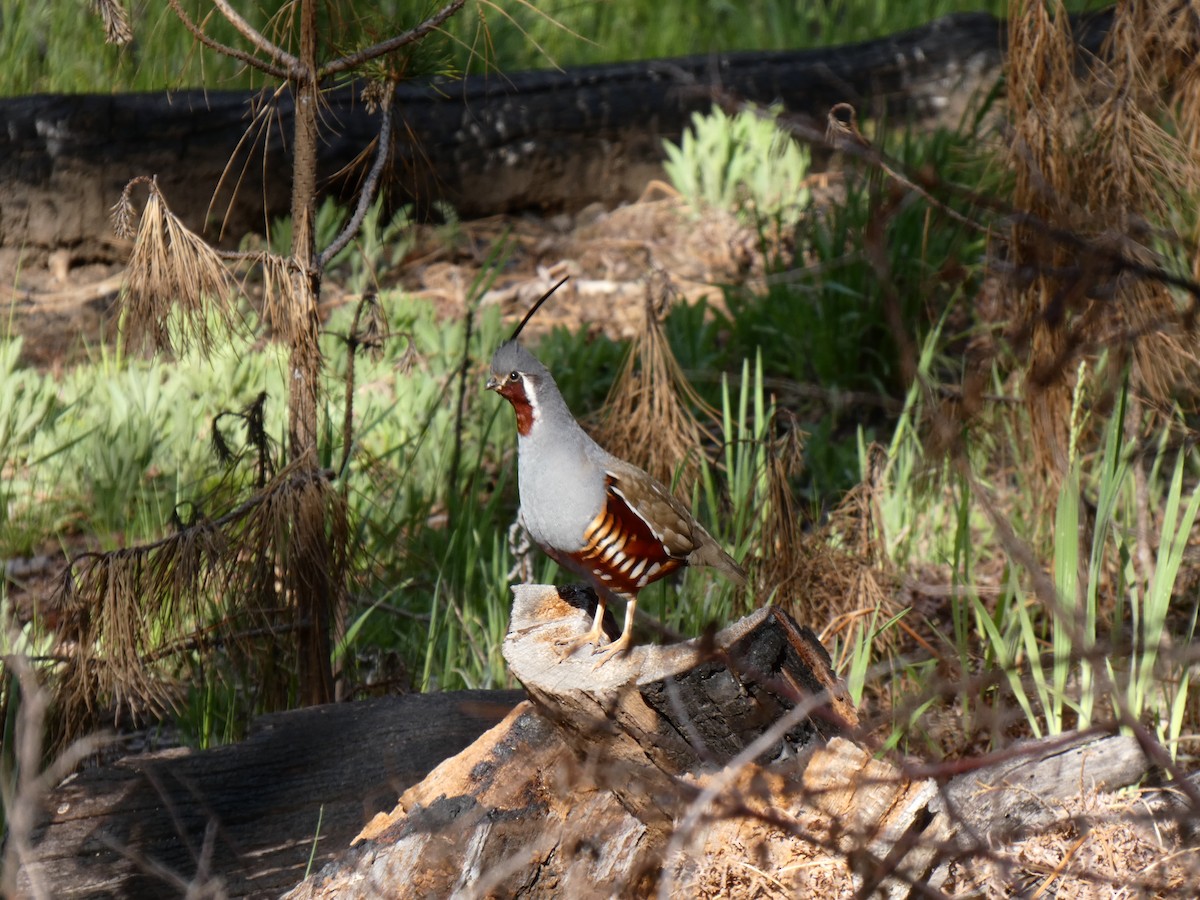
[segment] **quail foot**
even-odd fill
[[[515,409],[518,437],[518,486],[523,522],[532,539],[556,562],[591,582],[599,601],[591,631],[570,643],[570,652],[590,642],[602,656],[597,667],[630,647],[638,591],[684,566],[711,566],[742,587],[746,582],[746,574],[666,488],[643,470],[610,454],[589,437],[572,416],[550,372],[535,357],[515,341],[508,341],[495,352],[487,387],[506,399]],[[623,631],[618,639],[601,648],[602,622],[607,603],[615,599],[628,604]]]

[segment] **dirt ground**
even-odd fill
[[[611,209],[592,206],[575,213],[550,217],[500,216],[448,226],[418,226],[412,249],[397,267],[379,273],[380,287],[402,287],[412,295],[431,299],[449,317],[462,312],[470,288],[497,242],[507,239],[512,252],[483,303],[500,305],[505,315],[520,316],[536,298],[564,275],[572,277],[530,327],[534,333],[565,325],[600,328],[613,337],[631,337],[641,321],[647,274],[665,271],[683,299],[721,301],[720,285],[747,284],[763,277],[758,232],[723,213],[695,214],[668,186],[653,182],[639,201]],[[23,337],[23,362],[50,371],[76,362],[87,346],[115,336],[123,262],[130,246],[114,239],[108,258],[78,258],[68,248],[54,251],[0,249],[0,301],[9,305],[8,330]],[[355,299],[342,288],[336,269],[325,277],[322,301],[327,311]]]

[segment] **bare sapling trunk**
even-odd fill
[[[298,690],[277,692],[275,703],[293,695],[305,706],[333,701],[332,635],[345,601],[349,534],[347,502],[334,483],[348,469],[350,405],[343,428],[347,456],[335,472],[323,468],[319,442],[323,367],[319,305],[324,266],[358,234],[374,199],[391,149],[392,100],[399,69],[379,61],[435,31],[467,1],[453,0],[410,30],[333,59],[322,60],[322,51],[337,44],[337,35],[323,36],[317,0],[297,0],[287,21],[295,30],[278,43],[258,31],[228,0],[214,0],[211,15],[225,18],[238,37],[233,47],[219,42],[206,31],[208,19],[194,20],[178,0],[166,2],[201,46],[237,59],[289,88],[294,99],[291,188],[292,236],[287,258],[266,251],[230,253],[215,249],[172,214],[155,178],[144,176],[130,181],[114,210],[118,231],[134,241],[123,294],[125,323],[134,336],[148,336],[158,348],[193,346],[210,351],[237,322],[236,291],[249,265],[262,269],[264,325],[288,347],[286,465],[276,473],[264,436],[260,449],[268,458],[255,494],[223,515],[213,510],[171,536],[118,554],[94,553],[75,558],[63,589],[67,639],[86,650],[62,680],[70,731],[84,729],[97,707],[110,701],[130,710],[160,712],[178,703],[179,686],[157,671],[154,662],[170,655],[161,646],[191,647],[191,633],[219,606],[225,631],[205,646],[236,646],[252,672],[294,671]],[[369,109],[381,111],[379,129],[352,215],[326,248],[318,247],[316,216],[322,89],[374,61],[363,97]],[[274,108],[269,90],[251,107],[248,135],[269,126]],[[132,197],[135,188],[147,190],[148,200],[139,215]],[[291,641],[294,659],[277,651],[282,641]],[[117,610],[121,615],[92,615],[95,609]]]
[[[318,265],[315,229],[315,209],[319,90],[316,78],[318,46],[315,0],[306,0],[301,4],[300,67],[293,80],[295,99],[292,217],[293,304],[291,310],[289,384],[289,455],[293,465],[317,469],[318,394],[321,371],[318,302],[322,274]],[[298,623],[298,667],[300,698],[307,706],[331,702],[334,695],[331,663],[330,630],[334,603],[330,572],[330,549],[322,528],[316,530],[302,529],[305,539],[298,541],[294,561],[300,576],[293,582]]]

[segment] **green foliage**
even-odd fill
[[[797,49],[862,40],[913,27],[950,12],[984,9],[1003,16],[1007,6],[1000,0],[933,0],[910,4],[885,3],[880,0],[844,0],[807,4],[775,0],[654,3],[630,0],[579,3],[572,0],[545,3],[504,2],[498,5],[470,3],[447,23],[448,40],[436,48],[423,41],[393,62],[394,69],[411,74],[437,74],[459,71],[499,71],[737,50]],[[157,90],[205,85],[222,89],[262,86],[262,76],[233,60],[197,51],[190,33],[166,10],[165,0],[132,0],[128,4],[136,42],[124,49],[104,44],[100,17],[81,13],[80,4],[61,0],[0,0],[0,57],[7,61],[0,75],[0,95],[58,92]],[[321,34],[343,52],[413,27],[414,5],[401,0],[321,5]],[[263,0],[235,5],[251,24],[270,36],[288,15],[285,0]],[[217,15],[206,24],[213,38],[244,50],[247,44]],[[184,0],[183,5],[200,22],[209,7],[199,0]]]
[[[39,490],[39,473],[28,468],[31,462],[47,462],[57,454],[52,450],[46,451],[44,461],[31,458],[31,441],[62,409],[53,384],[17,367],[22,341],[17,338],[0,342],[0,541],[9,541],[23,549],[28,549],[30,535],[13,516],[13,507],[22,496],[30,496]]]
[[[1184,634],[1174,635],[1169,627],[1172,600],[1177,591],[1181,565],[1200,507],[1200,485],[1191,486],[1185,506],[1183,482],[1186,455],[1179,453],[1163,507],[1159,552],[1150,582],[1145,591],[1135,590],[1130,599],[1134,643],[1131,652],[1126,699],[1131,714],[1139,719],[1147,713],[1151,713],[1159,739],[1167,742],[1173,757],[1177,751],[1189,688],[1189,672],[1183,659],[1162,656],[1162,648],[1177,640],[1184,646],[1190,646],[1195,635],[1196,607],[1194,599],[1189,624]]]
[[[952,12],[984,10],[1003,17],[1008,5],[998,0],[927,0],[917,3],[889,3],[884,0],[825,0],[819,3],[798,3],[791,0],[701,0],[655,3],[644,0],[602,0],[585,4],[569,0],[551,0],[535,4],[505,4],[503,14],[483,16],[470,7],[455,25],[457,36],[472,47],[488,46],[492,64],[502,69],[595,63],[624,59],[643,59],[742,50],[787,50],[861,41],[907,29]],[[473,68],[480,69],[488,60],[476,57]]]
[[[710,210],[732,211],[747,222],[775,222],[788,227],[794,226],[809,203],[810,193],[806,184],[810,159],[809,150],[775,127],[774,120],[780,110],[776,108],[763,115],[748,109],[731,117],[715,105],[709,114],[694,113],[691,127],[684,131],[679,146],[664,140],[665,157],[664,168],[671,182],[698,216]]]
[[[0,52],[8,62],[0,79],[0,96],[47,92],[137,91],[202,87],[227,89],[263,87],[265,76],[237,60],[200,50],[192,36],[162,0],[126,0],[135,41],[123,48],[105,43],[101,19],[76,3],[59,0],[0,0]],[[320,4],[318,29],[325,40],[343,51],[407,31],[415,24],[413,5],[393,0],[389,2]],[[270,38],[280,38],[293,18],[288,0],[257,0],[253,3],[232,3],[251,25]],[[219,43],[248,51],[250,46],[222,16],[211,15],[211,4],[198,0],[184,0],[180,5]],[[436,51],[420,43],[395,56],[396,68],[420,74],[440,74],[452,66],[445,45]]]
[[[617,375],[625,352],[626,347],[601,334],[590,338],[557,326],[538,343],[539,353],[559,362],[554,374],[568,406],[580,416],[600,408],[608,394]]]
[[[721,382],[721,425],[720,440],[723,451],[717,466],[705,458],[700,461],[700,476],[694,487],[691,507],[701,520],[711,525],[712,534],[740,560],[750,560],[762,544],[772,509],[768,476],[767,446],[774,423],[775,409],[766,389],[760,358],[753,368],[744,360],[735,392],[726,377]],[[683,582],[659,582],[647,590],[644,609],[673,631],[686,635],[697,634],[709,627],[722,627],[735,619],[737,592],[724,578],[703,570],[689,572]]]
[[[1184,587],[1183,552],[1200,511],[1200,488],[1184,472],[1196,469],[1195,453],[1169,451],[1163,442],[1152,465],[1148,493],[1161,521],[1158,555],[1147,583],[1135,567],[1137,490],[1133,473],[1140,442],[1126,434],[1126,393],[1120,395],[1103,428],[1103,440],[1093,453],[1075,449],[1053,506],[1046,571],[1028,572],[1023,557],[1011,558],[1007,541],[1016,540],[1033,555],[1040,546],[1037,520],[1008,519],[1013,535],[1003,540],[981,508],[996,503],[995,496],[978,497],[979,481],[921,465],[922,448],[908,424],[919,415],[920,400],[913,394],[888,453],[884,495],[878,499],[884,535],[893,560],[903,569],[942,558],[948,561],[953,581],[945,649],[958,666],[959,678],[932,690],[922,660],[905,663],[894,689],[919,733],[920,712],[937,706],[942,690],[952,689],[965,740],[989,726],[998,740],[1014,708],[1036,737],[1086,727],[1124,716],[1148,724],[1174,755],[1178,750],[1190,697],[1186,658],[1163,654],[1162,647],[1192,642],[1196,624],[1196,599],[1187,598],[1184,615],[1174,605]],[[997,597],[991,600],[978,592],[979,570],[1008,556]],[[976,447],[970,458],[972,473],[989,478],[997,451]],[[1081,392],[1076,399],[1073,431],[1081,444],[1091,413]],[[1016,430],[1004,456],[1019,459],[1030,451]],[[1052,599],[1032,587],[1035,577],[1052,586]]]
[[[508,596],[506,574],[513,564],[503,537],[513,514],[511,496],[503,490],[507,474],[496,464],[495,427],[501,412],[482,391],[482,367],[470,365],[464,406],[456,410],[454,376],[465,353],[473,361],[487,360],[502,338],[499,319],[494,308],[479,317],[468,344],[464,326],[437,321],[430,307],[389,292],[380,298],[392,315],[392,329],[406,331],[418,361],[414,371],[396,371],[394,358],[363,364],[358,378],[373,389],[359,398],[355,417],[361,422],[356,438],[363,461],[355,467],[367,483],[352,475],[351,503],[359,528],[360,549],[370,566],[368,596],[378,597],[377,612],[361,625],[358,641],[398,649],[406,659],[419,664],[419,687],[501,686],[508,682],[498,649],[507,622]],[[456,441],[462,463],[457,478],[450,480]],[[486,491],[489,473],[499,477]],[[419,624],[409,628],[396,628],[405,621]]]
[[[899,405],[908,386],[902,381],[898,341],[890,316],[904,324],[906,335],[921,345],[936,319],[979,285],[984,238],[920,204],[906,204],[885,214],[880,187],[874,179],[847,178],[844,199],[812,214],[796,228],[794,249],[767,259],[767,285],[764,293],[732,288],[726,291],[727,314],[717,324],[728,337],[724,365],[761,351],[765,371],[797,385],[796,397],[788,401],[808,433],[806,482],[800,489],[811,502],[822,503],[852,487],[859,475],[856,444],[859,427],[866,430],[868,440],[883,440],[897,420],[887,409]],[[884,145],[907,166],[930,165],[948,177],[979,182],[984,162],[970,152],[971,134],[966,130],[920,136],[888,135]],[[887,285],[862,248],[872,228],[882,231],[887,265]],[[934,347],[926,345],[928,371],[939,375],[948,365]],[[948,259],[963,263],[958,277],[947,278],[943,270]],[[683,345],[682,359],[699,359],[699,349]]]
[[[215,663],[197,658],[191,661],[202,674],[190,686],[188,697],[177,718],[179,731],[189,743],[198,749],[207,749],[235,742],[245,736],[244,698],[240,694],[246,689],[230,671],[213,671]],[[221,660],[216,660],[215,667],[222,669]]]
[[[11,473],[5,481],[8,501],[0,511],[0,556],[28,553],[34,531],[45,525],[48,504],[59,527],[102,537],[103,543],[134,541],[160,534],[174,507],[216,472],[209,445],[212,418],[219,410],[244,407],[264,387],[278,396],[283,382],[277,351],[250,351],[250,338],[236,339],[206,363],[189,356],[179,365],[167,365],[101,349],[93,364],[68,371],[61,380],[27,369],[10,369],[0,390],[18,399],[0,410],[0,421],[24,423],[13,429],[3,459]],[[0,359],[15,359],[18,341],[0,341]],[[269,420],[276,434],[282,433],[281,409],[275,408]]]
[[[381,195],[367,208],[358,237],[327,263],[330,268],[338,271],[339,279],[347,291],[361,294],[375,285],[381,276],[400,263],[412,248],[413,223],[411,205],[405,205],[394,211],[389,217],[386,212],[387,200]],[[332,197],[326,197],[317,210],[315,228],[317,247],[329,247],[343,229],[351,214]],[[268,249],[272,253],[285,257],[290,251],[293,225],[289,216],[272,221],[269,231]],[[260,240],[256,235],[243,242],[244,251]],[[452,222],[453,210],[439,205],[439,210]]]
[[[10,461],[15,450],[26,443],[52,414],[56,407],[54,392],[45,384],[34,378],[27,377],[27,373],[18,371],[18,362],[22,345],[20,337],[0,343],[0,461]]]

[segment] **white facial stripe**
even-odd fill
[[[522,373],[521,377],[526,399],[530,407],[533,421],[538,421],[540,417],[540,409],[537,398],[536,390],[532,380]]]

